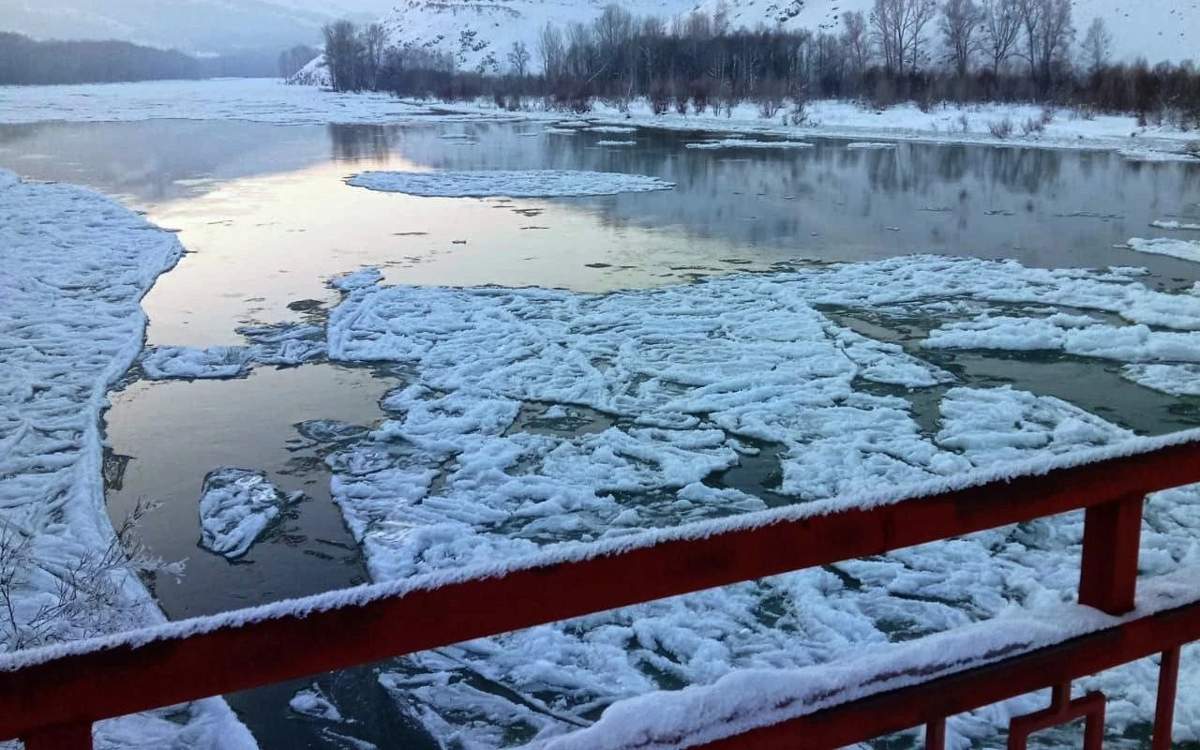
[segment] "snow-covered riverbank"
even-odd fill
[[[138,577],[139,564],[128,565],[106,512],[103,493],[101,419],[108,388],[122,376],[141,350],[146,319],[138,303],[157,277],[175,264],[183,250],[174,235],[160,230],[109,199],[79,187],[21,182],[12,173],[0,171],[0,396],[0,564],[5,572],[6,615],[0,619],[0,649],[8,650],[70,640],[161,622],[164,618]],[[169,719],[164,711],[128,717],[97,725],[98,747],[167,747],[181,741],[192,747],[253,748],[252,738],[220,698],[196,702]]]
[[[239,120],[281,124],[359,123],[364,124],[417,124],[459,120],[570,121],[592,128],[654,128],[747,136],[848,138],[863,141],[896,140],[920,142],[1114,150],[1133,160],[1200,159],[1187,153],[1190,143],[1200,140],[1200,133],[1183,131],[1166,125],[1139,126],[1134,116],[1099,114],[1084,118],[1069,110],[1048,111],[1040,105],[1003,104],[967,105],[937,104],[925,111],[910,103],[877,109],[853,102],[824,100],[806,103],[804,121],[794,125],[789,106],[764,119],[757,104],[743,103],[727,114],[653,114],[647,101],[630,102],[627,113],[598,100],[584,116],[543,109],[539,100],[529,99],[518,112],[498,108],[489,100],[454,105],[432,100],[397,99],[381,93],[339,94],[311,86],[287,85],[276,79],[220,79],[200,81],[170,81],[62,86],[0,87],[0,123],[27,123],[43,121],[133,121],[165,118]],[[993,126],[1008,122],[1013,133],[1002,139],[992,134]]]

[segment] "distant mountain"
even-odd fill
[[[453,54],[460,68],[499,72],[507,68],[506,56],[514,41],[523,41],[534,56],[533,67],[540,66],[536,55],[538,31],[549,21],[563,28],[575,21],[590,23],[610,0],[397,0],[394,9],[382,19],[394,45],[429,48]],[[1142,55],[1152,62],[1200,59],[1200,0],[1075,0],[1074,20],[1079,40],[1094,17],[1104,17],[1113,37],[1114,59],[1131,60]],[[668,19],[697,8],[711,12],[723,3],[733,26],[752,28],[762,24],[778,28],[840,31],[842,12],[857,10],[868,12],[873,0],[702,0],[698,6],[696,0],[630,0],[619,4],[638,16],[655,15]]]
[[[346,0],[342,2],[318,0],[0,0],[0,31],[18,32],[38,39],[69,39],[120,40],[198,54],[220,54],[251,49],[278,51],[296,44],[316,44],[320,39],[320,27],[328,21],[345,15],[363,21],[377,18],[391,7],[390,0]]]

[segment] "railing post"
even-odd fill
[[[944,717],[928,722],[925,729],[924,750],[945,750],[946,726],[946,720]]]
[[[1152,739],[1151,750],[1170,750],[1172,744],[1174,712],[1177,694],[1178,673],[1181,647],[1176,646],[1163,652],[1161,656],[1160,670],[1156,700],[1156,708]]]
[[[87,723],[44,727],[21,738],[26,750],[92,750],[92,725]]]
[[[1085,512],[1085,523],[1079,592],[1079,602],[1113,615],[1122,615],[1134,609],[1141,524],[1144,496],[1135,495],[1089,507]]]

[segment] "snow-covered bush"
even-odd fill
[[[992,121],[988,123],[988,129],[992,136],[999,139],[1006,139],[1012,135],[1014,129],[1014,125],[1010,118],[1006,117],[998,121]]]
[[[33,538],[14,525],[0,521],[0,651],[24,649],[115,632],[133,627],[144,622],[144,614],[130,610],[129,599],[124,592],[131,575],[152,579],[161,574],[179,577],[183,572],[182,562],[168,563],[152,553],[139,539],[136,532],[141,520],[157,505],[139,501],[126,517],[107,547],[87,553],[66,565],[50,565],[33,554]],[[53,579],[52,589],[44,592],[32,606],[22,606],[20,602],[30,603],[31,599],[20,592],[28,589],[31,577],[48,577]]]

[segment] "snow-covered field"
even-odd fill
[[[47,121],[135,121],[157,119],[238,120],[280,124],[371,123],[421,123],[447,120],[446,116],[431,118],[429,108],[405,103],[385,94],[339,94],[308,86],[289,86],[275,79],[217,79],[200,81],[158,81],[131,83],[44,86],[0,86],[0,123],[27,123]],[[489,118],[511,120],[513,115],[490,113]]]
[[[139,566],[120,564],[122,552],[106,512],[102,485],[100,419],[108,387],[121,377],[141,349],[146,320],[138,303],[158,275],[173,266],[183,250],[177,240],[107,198],[74,186],[22,183],[12,173],[0,170],[0,391],[0,560],[6,581],[7,614],[0,623],[0,650],[29,647],[162,622],[162,615],[137,576]],[[254,747],[253,740],[220,699],[193,702],[179,713],[155,712],[102,723],[97,728],[97,747],[163,747],[178,744],[216,748]]]

